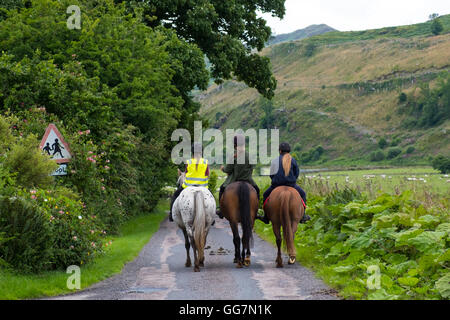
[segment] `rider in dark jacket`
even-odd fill
[[[225,189],[228,185],[237,181],[243,181],[247,182],[254,187],[257,193],[258,201],[260,196],[260,191],[258,186],[252,177],[254,165],[250,164],[249,155],[247,151],[245,151],[245,140],[243,136],[238,135],[234,137],[234,147],[235,151],[234,156],[234,162],[221,167],[221,170],[228,175],[225,181],[221,186],[219,192],[219,204],[222,195]],[[245,159],[244,163],[240,164],[238,162],[238,157],[240,152],[245,152]],[[219,207],[215,213],[222,219],[223,217],[221,213]]]
[[[282,163],[283,157],[286,153],[287,155],[290,151],[290,147],[288,143],[282,143],[279,148],[280,156],[272,161],[270,171],[270,176],[272,180],[271,186],[265,191],[263,195],[263,199],[264,203],[265,203],[270,194],[276,187],[283,186],[287,186],[295,188],[298,192],[303,200],[306,207],[306,193],[301,187],[296,184],[299,174],[299,168],[295,159],[293,157],[291,160],[291,167],[288,175],[285,174]],[[264,217],[257,217],[266,224],[270,223],[268,217],[264,213]],[[308,215],[305,214],[300,222],[303,223],[311,219]]]

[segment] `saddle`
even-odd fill
[[[305,210],[307,207],[302,197],[300,197],[300,198],[302,202],[302,204]],[[270,198],[270,194],[269,196],[265,201],[263,204],[263,209],[264,207]]]

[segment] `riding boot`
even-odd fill
[[[300,219],[300,223],[304,224],[305,223],[310,220],[311,220],[311,217],[310,216],[306,214],[306,208],[303,216],[301,220]]]
[[[174,221],[172,216],[172,212],[174,200],[172,197],[171,201],[169,215],[169,221],[172,222]]]
[[[269,224],[270,222],[269,218],[267,216],[265,212],[263,216],[257,215],[256,218],[257,219],[261,221],[266,224]]]
[[[224,218],[222,214],[221,213],[220,208],[219,207],[216,211],[216,214],[220,217],[218,218],[223,219]]]
[[[219,195],[219,206],[216,211],[216,214],[220,217],[218,218],[222,219],[224,218],[222,214],[221,215],[220,204],[220,200],[225,189],[222,184],[221,188],[220,186]]]

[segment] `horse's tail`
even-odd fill
[[[280,197],[281,221],[283,233],[288,253],[290,257],[295,256],[294,237],[291,224],[290,210],[291,192],[281,192]]]
[[[250,210],[250,191],[249,187],[247,183],[241,182],[239,185],[239,191],[238,189],[239,197],[239,207],[241,218],[241,222],[243,233],[243,244],[247,247],[245,248],[250,248],[251,244],[253,240],[252,225]]]
[[[203,191],[195,191],[194,198],[194,213],[193,232],[193,236],[196,248],[198,251],[198,255],[199,260],[202,260],[204,256],[204,250],[206,239],[206,213],[205,209]]]

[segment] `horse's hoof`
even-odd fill
[[[277,263],[276,268],[283,268],[283,264],[279,263]]]
[[[194,267],[194,272],[200,272],[200,268],[197,266]]]
[[[191,265],[191,261],[187,261],[185,264],[185,267],[191,267],[192,263]]]
[[[238,263],[238,259],[236,258],[234,258],[233,263]]]
[[[236,268],[243,268],[243,265],[241,261],[239,261],[236,266]]]
[[[200,263],[199,264],[200,267],[204,267],[204,263],[202,262]]]
[[[295,263],[296,262],[296,258],[294,257],[290,257],[288,263],[289,264],[291,265]]]
[[[248,267],[248,265],[249,267],[251,263],[250,258],[245,258],[244,262],[244,266]]]

